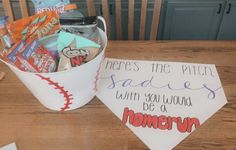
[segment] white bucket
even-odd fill
[[[25,85],[40,102],[41,104],[50,109],[58,111],[63,111],[72,110],[80,107],[86,104],[91,100],[92,100],[95,95],[97,83],[99,76],[100,65],[104,57],[105,49],[107,45],[107,38],[105,33],[100,29],[98,29],[102,38],[103,44],[103,49],[95,58],[88,62],[78,67],[73,68],[69,70],[59,72],[49,73],[35,73],[25,72],[20,70],[11,64],[7,63],[0,59],[0,61],[4,62],[16,75]],[[106,26],[105,29],[106,32]]]

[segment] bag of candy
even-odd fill
[[[65,11],[65,7],[70,4],[70,1],[68,0],[32,0],[33,4],[34,2],[35,8],[35,12],[37,13],[41,13],[47,11],[56,11],[58,13],[64,13]]]
[[[95,42],[100,45],[102,45],[102,40],[100,34],[99,36],[98,26],[97,28],[99,19],[104,25],[104,23],[103,18],[99,16],[92,16],[88,17],[85,17],[77,19],[73,18],[60,18],[59,21],[60,19],[61,30],[67,32],[74,34],[79,35]]]
[[[67,70],[73,67],[79,66],[93,59],[99,52],[100,45],[99,45],[94,42],[80,36],[65,32],[61,31],[59,34],[57,42],[58,51],[60,55],[60,59],[58,67],[58,71]]]
[[[20,52],[22,53],[18,53],[16,57],[23,65],[24,63],[26,67],[32,68],[33,72],[47,73],[51,72],[55,72],[57,67],[57,62],[56,58],[52,56],[50,52],[44,47],[36,40],[33,40],[25,49]]]
[[[8,24],[7,27],[10,34],[14,42],[25,40],[26,42],[27,43],[32,40],[41,38],[47,35],[50,35],[56,33],[60,29],[59,18],[58,14],[52,11],[50,11],[48,12],[41,13],[33,16],[21,19],[18,20]]]
[[[28,65],[23,62],[25,61],[20,60],[16,57],[18,53],[19,53],[23,50],[22,49],[26,48],[24,47],[28,45],[25,45],[25,41],[20,41],[18,42],[14,45],[14,46],[9,49],[9,52],[4,54],[3,58],[4,58],[3,60],[15,66],[21,70],[24,71],[32,72],[36,72],[36,70],[30,66],[26,66]]]
[[[47,11],[54,11],[59,14],[61,14],[61,17],[64,18],[71,18],[77,17],[75,18],[83,17],[83,16],[77,9],[77,5],[73,3],[72,5],[70,2],[70,0],[32,0],[32,3],[33,1],[35,7],[35,11],[37,14],[40,13]]]

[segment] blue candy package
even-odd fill
[[[47,11],[55,11],[59,14],[66,12],[68,10],[75,9],[78,7],[74,4],[70,4],[70,0],[32,0],[33,4],[34,2],[35,8],[35,12],[37,13],[41,13]]]

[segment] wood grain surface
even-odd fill
[[[83,107],[72,111],[62,113],[49,110],[43,107],[39,102],[26,88],[18,79],[4,64],[0,63],[0,72],[5,72],[6,76],[0,83],[0,146],[2,146],[15,141],[19,150],[96,150],[143,150],[148,148],[101,102],[95,97],[90,103]],[[107,57],[128,59],[151,60],[168,61],[187,62],[216,64],[227,98],[229,102],[220,110],[200,127],[178,145],[174,150],[224,150],[236,150],[236,42],[186,41],[165,41],[161,42],[153,41],[109,41],[106,54]]]
[[[162,0],[155,0],[153,11],[152,21],[151,28],[150,36],[150,40],[156,40],[157,38],[157,34],[159,25],[160,17],[161,10]]]
[[[116,29],[116,39],[118,40],[122,39],[122,30],[123,32],[122,27],[122,17],[121,8],[122,10],[121,5],[121,0],[115,0],[115,12],[116,18],[115,16],[116,21],[115,19]]]
[[[15,19],[12,7],[11,1],[9,0],[2,0],[2,6],[4,10],[5,14],[5,15],[9,17],[8,20],[9,22],[13,22]]]
[[[140,40],[144,40],[145,35],[145,31],[146,27],[145,28],[146,24],[146,20],[147,8],[148,1],[146,0],[144,0],[140,3],[142,3],[141,9],[140,22],[140,29],[139,38]]]
[[[102,6],[102,15],[106,21],[107,31],[107,36],[109,40],[111,36],[111,28],[110,24],[111,26],[110,19],[109,4],[108,0],[101,0]]]
[[[96,12],[94,0],[86,0],[88,13],[88,16],[96,16]],[[80,9],[80,8],[79,7],[79,9]]]
[[[128,40],[132,40],[135,38],[133,37],[134,31],[134,12],[135,14],[134,9],[135,1],[133,0],[129,0],[128,3]]]
[[[19,0],[19,2],[21,13],[22,18],[30,17],[29,16],[29,12],[27,2],[26,0]]]

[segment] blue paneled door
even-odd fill
[[[236,40],[236,1],[234,0],[228,0],[228,3],[226,5],[222,21],[219,32],[218,37],[219,40]]]
[[[217,34],[218,34],[226,3],[226,0],[166,0],[165,3],[165,15],[164,19],[162,39],[167,40],[199,40],[210,39],[212,40],[217,39]]]

